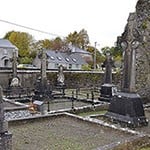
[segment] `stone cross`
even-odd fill
[[[112,68],[114,65],[114,61],[113,63],[112,56],[111,57],[110,52],[106,52],[106,58],[103,64],[104,68],[105,66],[105,70],[104,83],[106,83],[111,84],[112,82]]]
[[[15,49],[13,52],[12,64],[13,78],[17,76],[17,53]]]
[[[45,62],[47,62],[46,57],[46,53],[44,49],[42,51],[41,66],[41,82],[42,86],[44,86],[46,82],[47,78],[46,71],[47,66],[46,68],[47,63]]]
[[[135,52],[138,47],[140,38],[140,35],[137,29],[136,28],[134,23],[135,13],[131,13],[129,17],[127,26],[123,35],[123,40],[122,38],[121,46],[124,51],[123,60],[123,74],[122,87],[122,91],[125,92],[135,92],[135,62],[136,64],[135,57]]]

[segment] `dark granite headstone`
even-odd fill
[[[107,52],[106,54],[106,58],[102,66],[103,67],[105,67],[105,73],[104,80],[104,84],[102,84],[100,91],[100,96],[99,100],[104,101],[108,101],[109,103],[111,99],[114,94],[115,92],[116,94],[117,89],[115,85],[112,84],[112,67],[114,67],[114,62],[111,55],[110,56],[110,52]]]
[[[109,107],[109,111],[105,114],[106,116],[121,123],[125,123],[130,127],[134,127],[143,125],[147,125],[147,120],[146,120],[144,111],[143,106],[141,99],[139,95],[135,93],[129,93],[119,92],[118,94],[114,96]]]

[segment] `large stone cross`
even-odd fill
[[[134,21],[135,13],[131,13],[129,17],[129,22],[127,26],[124,34],[123,37],[121,44],[122,49],[124,50],[123,61],[123,74],[122,87],[122,91],[125,92],[135,92],[135,69],[136,63],[135,56],[136,49],[138,48],[140,35],[139,34],[139,33],[135,26]]]

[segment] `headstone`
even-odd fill
[[[65,80],[63,72],[63,66],[61,64],[59,67],[57,78],[57,85],[64,85],[64,80]]]
[[[46,53],[44,48],[42,52],[41,66],[41,83],[43,87],[44,87],[47,81],[47,74],[46,73],[47,65],[46,61],[47,61],[46,57]]]
[[[136,68],[135,61],[135,52],[139,45],[140,36],[137,29],[136,28],[134,24],[134,21],[135,13],[131,13],[128,20],[129,23],[127,28],[126,26],[126,34],[124,38],[123,40],[122,38],[121,46],[124,51],[123,75],[122,86],[122,91],[127,92],[134,92],[135,90],[135,66]]]
[[[11,79],[10,84],[9,86],[12,87],[16,87],[21,86],[20,80],[18,76],[17,75],[17,53],[15,49],[13,52],[12,65],[12,79],[11,77],[10,81]]]
[[[12,150],[12,134],[8,132],[7,122],[5,121],[4,116],[3,100],[2,95],[2,89],[0,86],[0,150]]]
[[[139,38],[139,34],[134,23],[134,18],[135,14],[133,13],[131,13],[129,17],[130,22],[126,28],[126,33],[125,31],[124,39],[121,44],[124,51],[123,77],[122,83],[122,87],[121,92],[117,92],[114,96],[109,107],[108,112],[104,115],[112,119],[121,123],[125,123],[127,125],[131,127],[134,127],[146,125],[148,124],[148,122],[145,116],[144,110],[141,98],[135,91],[135,71],[136,67],[135,62],[135,52],[138,46],[139,42],[138,43]]]
[[[35,88],[35,96],[34,94],[33,99],[40,100],[45,100],[51,97],[51,95],[52,91],[51,86],[48,80],[47,81],[47,76],[46,72],[47,68],[47,58],[45,49],[42,50],[41,61],[41,72],[40,77],[38,77],[37,81],[36,79]]]
[[[105,73],[104,80],[104,84],[101,85],[100,93],[100,97],[99,100],[103,101],[107,101],[109,102],[116,91],[117,90],[116,86],[112,84],[112,67],[114,67],[114,62],[111,55],[110,56],[110,52],[107,52],[106,54],[106,58],[102,66],[105,67]]]
[[[23,90],[22,86],[21,88],[21,83],[20,79],[17,75],[17,51],[15,50],[13,51],[12,66],[12,73],[10,78],[9,79],[8,87],[4,90],[4,93],[6,93],[6,96],[16,97],[20,97],[21,94],[25,94],[25,90]]]
[[[60,65],[58,69],[57,79],[55,89],[56,87],[56,90],[60,91],[60,92],[56,94],[55,92],[54,97],[57,97],[60,96],[58,97],[63,96],[65,95],[66,84],[65,86],[65,79],[63,71],[64,68],[63,65]]]

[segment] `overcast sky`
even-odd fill
[[[25,26],[37,29],[62,36],[66,37],[70,32],[72,33],[75,31],[79,32],[83,27],[87,32],[89,36],[90,40],[92,46],[94,46],[94,41],[98,43],[100,47],[109,46],[113,46],[116,41],[117,36],[121,35],[127,22],[128,17],[130,12],[134,12],[137,0],[2,0],[1,3],[0,16],[0,20],[3,20],[19,24]],[[5,23],[0,21],[0,39],[9,31],[13,30],[18,31],[22,31],[27,32],[34,36],[36,40],[48,38],[49,40],[56,37],[51,35],[40,33],[41,32],[36,32]]]

